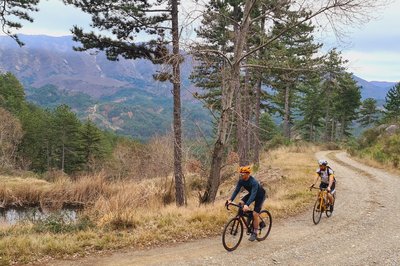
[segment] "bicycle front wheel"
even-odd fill
[[[260,216],[260,220],[259,231],[256,239],[259,241],[261,241],[265,240],[268,236],[270,232],[272,225],[272,217],[269,211],[267,210],[262,210],[259,215]]]
[[[239,217],[235,217],[228,221],[224,228],[222,236],[222,241],[224,248],[228,251],[232,251],[236,249],[239,245],[242,239],[243,235],[243,224]]]
[[[318,198],[315,203],[314,205],[313,212],[313,220],[314,224],[318,224],[320,222],[323,210],[322,211],[321,200]]]

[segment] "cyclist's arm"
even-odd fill
[[[316,172],[315,175],[315,179],[313,185],[315,185],[318,180],[320,177],[320,176],[318,172]]]
[[[241,186],[240,180],[237,184],[235,189],[230,199],[230,201],[233,201],[237,195],[240,191],[242,184]]]
[[[332,173],[330,174],[329,175],[329,183],[328,188],[330,189],[334,181],[334,174]]]

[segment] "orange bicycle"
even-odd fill
[[[327,196],[328,192],[325,188],[318,188],[313,186],[309,188],[311,192],[311,189],[318,189],[319,191],[316,202],[315,202],[313,210],[313,220],[314,224],[318,224],[320,222],[322,215],[323,211],[327,215],[325,216],[330,217],[332,214]],[[334,204],[335,202],[335,192],[333,195],[334,199]]]

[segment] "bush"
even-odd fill
[[[380,133],[381,132],[377,129],[372,128],[365,131],[362,135],[359,140],[359,149],[363,149],[371,146],[377,143]]]
[[[90,219],[86,216],[83,217],[74,222],[66,220],[63,214],[58,214],[53,214],[44,219],[40,220],[33,225],[33,230],[38,233],[44,233],[49,232],[57,234],[60,233],[64,233],[82,231],[95,226]]]
[[[282,135],[278,134],[280,135],[275,135],[271,140],[266,143],[265,148],[267,150],[273,149],[278,147],[281,146],[286,146],[290,144],[290,140],[289,140]]]
[[[384,151],[387,155],[389,160],[393,165],[396,169],[399,165],[400,157],[400,134],[396,134],[398,135],[393,135],[383,140],[383,147]]]

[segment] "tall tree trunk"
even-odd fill
[[[290,87],[288,86],[286,86],[285,90],[285,94],[284,111],[284,136],[290,140],[291,135],[290,128]]]
[[[324,140],[326,141],[330,141],[330,136],[331,138],[330,131],[330,107],[328,106],[326,106],[325,121],[325,129]]]
[[[61,170],[64,174],[65,164],[65,145],[63,142],[62,147],[62,155],[61,166]]]
[[[229,131],[232,121],[232,113],[233,103],[236,94],[239,90],[240,86],[240,61],[243,53],[245,42],[246,42],[250,24],[250,12],[254,4],[255,0],[247,0],[244,9],[244,18],[235,36],[233,62],[225,76],[227,81],[222,83],[222,105],[221,116],[218,122],[217,139],[215,143],[212,157],[209,177],[208,177],[206,190],[201,199],[202,202],[212,202],[215,200],[220,183],[220,174],[223,156],[223,152],[226,144],[229,138]]]
[[[260,139],[260,116],[261,94],[261,88],[262,86],[261,75],[259,72],[258,75],[257,82],[256,82],[254,94],[255,94],[254,119],[254,123],[253,132],[254,136],[253,145],[253,163],[257,166],[259,165],[259,161],[260,147],[261,144]],[[264,17],[261,21],[261,26],[260,24],[262,34],[264,34],[265,28],[265,19]],[[265,14],[266,10],[266,6],[262,4],[261,11],[262,9],[262,14]],[[264,49],[259,49],[261,50],[257,52],[259,57]]]
[[[243,160],[245,151],[244,150],[244,137],[245,132],[244,127],[245,122],[243,118],[244,118],[243,113],[243,103],[244,99],[241,91],[236,94],[235,104],[235,108],[236,114],[235,113],[236,123],[236,130],[237,150],[239,158],[239,164],[243,166]]]
[[[254,126],[253,131],[254,135],[253,148],[253,162],[255,165],[259,165],[259,161],[260,145],[261,144],[260,139],[260,114],[261,94],[261,88],[262,82],[261,84],[261,79],[258,79],[258,80],[255,87],[255,98],[254,119]]]
[[[179,48],[179,37],[178,14],[178,0],[171,0],[172,31],[173,47],[173,81],[174,115],[174,171],[176,194],[176,205],[181,206],[185,204],[184,179],[182,168],[182,141],[181,118],[181,109],[180,86],[181,81],[180,74],[180,66],[181,58]]]
[[[247,165],[250,163],[249,158],[249,147],[250,149],[249,140],[250,135],[249,126],[250,113],[249,94],[249,72],[250,71],[246,70],[244,84],[243,88],[240,93],[239,92],[237,97],[238,101],[237,105],[241,107],[239,107],[240,112],[237,113],[237,119],[241,123],[237,125],[238,129],[238,132],[240,132],[240,136],[237,137],[238,142],[239,164],[242,165]]]

